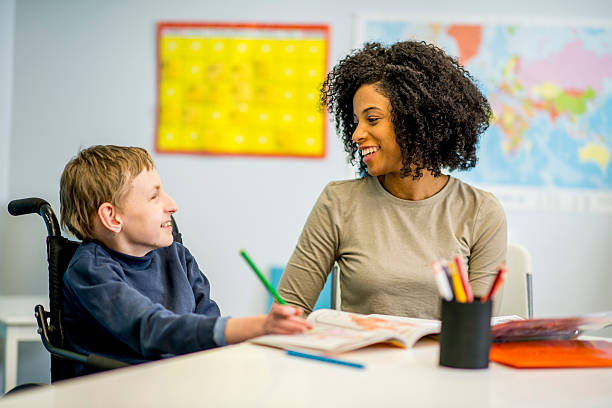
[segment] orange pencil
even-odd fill
[[[483,303],[489,300],[501,286],[505,280],[507,270],[504,263],[498,267],[498,272],[492,285],[489,291],[481,300],[482,304]]]

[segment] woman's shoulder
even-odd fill
[[[452,199],[456,200],[459,199],[472,205],[476,208],[488,208],[494,212],[504,212],[502,205],[493,193],[480,188],[476,187],[461,180],[453,177],[453,187],[451,194]]]
[[[363,178],[353,179],[332,181],[327,184],[324,190],[324,193],[341,196],[358,194],[366,191],[372,187],[372,177],[365,177]]]
[[[338,205],[344,206],[348,203],[358,201],[358,199],[368,188],[368,181],[364,179],[352,179],[350,180],[342,180],[332,181],[327,184],[319,196],[317,203],[318,206],[329,206],[334,207]]]

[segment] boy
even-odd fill
[[[151,157],[143,148],[110,146],[92,146],[82,151],[66,165],[61,178],[60,194],[62,227],[83,241],[70,262],[63,281],[65,324],[68,343],[77,351],[87,353],[93,352],[131,363],[137,363],[238,342],[267,333],[301,333],[312,326],[300,317],[301,309],[275,304],[268,315],[239,318],[220,317],[218,305],[211,299],[208,280],[200,271],[194,258],[183,245],[173,242],[171,216],[177,209],[175,202],[165,193]],[[77,367],[77,373],[84,373],[85,367]]]

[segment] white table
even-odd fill
[[[5,392],[15,387],[17,379],[18,361],[18,345],[20,341],[41,341],[37,329],[37,324],[34,315],[34,308],[37,304],[41,304],[48,309],[48,299],[43,296],[0,296],[0,337],[4,337],[4,368],[3,373],[4,385],[1,389]]]
[[[64,408],[75,407],[201,407],[371,407],[400,406],[429,407],[572,407],[612,407],[612,368],[518,370],[493,363],[485,370],[462,370],[438,366],[438,342],[424,338],[412,349],[374,347],[345,354],[341,358],[366,364],[363,370],[288,356],[284,351],[248,344],[227,347],[67,381],[0,400],[0,407],[24,407],[39,406]]]

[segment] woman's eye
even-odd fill
[[[368,122],[370,123],[374,123],[378,120],[380,119],[376,117],[370,117],[369,119],[368,117]]]

